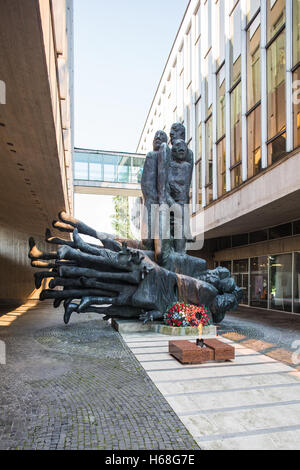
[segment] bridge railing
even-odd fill
[[[145,159],[144,155],[126,153],[94,151],[75,149],[74,154],[74,179],[79,180],[118,183],[140,183]]]

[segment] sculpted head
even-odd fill
[[[167,143],[168,139],[167,134],[163,131],[160,130],[155,133],[155,134],[153,142],[153,149],[154,151],[158,151],[162,143]]]
[[[170,133],[171,144],[173,145],[176,139],[183,139],[181,140],[185,141],[185,128],[183,124],[179,122],[175,123],[174,123],[171,128]]]
[[[180,139],[176,139],[173,144],[172,149],[172,156],[173,160],[178,161],[178,162],[185,161],[187,158],[188,153],[188,149],[187,145],[184,140]]]

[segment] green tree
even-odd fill
[[[113,198],[114,206],[114,214],[111,216],[112,220],[112,225],[114,229],[115,234],[121,238],[125,238],[132,239],[134,238],[131,232],[130,225],[129,204],[127,196],[116,196]]]

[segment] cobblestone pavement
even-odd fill
[[[299,370],[300,370],[300,315],[291,314],[283,312],[277,312],[259,309],[252,309],[241,307],[237,311],[226,315],[225,319],[218,327],[218,333],[227,338],[275,359]]]
[[[0,449],[116,449],[120,450],[153,449],[182,450],[199,449],[192,437],[164,398],[154,385],[118,333],[96,315],[74,316],[68,326],[63,325],[61,309],[53,310],[51,305],[45,303],[28,308],[23,306],[0,318],[0,339],[6,344],[6,365],[0,365]]]

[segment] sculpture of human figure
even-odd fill
[[[170,208],[174,207],[173,226],[173,239],[174,251],[180,253],[185,253],[186,249],[186,240],[190,237],[189,228],[189,210],[187,210],[190,195],[189,190],[191,184],[193,169],[189,156],[187,144],[182,139],[178,139],[173,142],[170,163],[169,161],[167,184],[167,201]]]
[[[175,221],[173,216],[170,221],[170,208],[173,204],[168,191],[170,174],[170,166],[173,159],[171,150],[165,142],[160,147],[158,154],[158,178],[157,183],[158,199],[160,207],[159,216],[159,233],[155,241],[155,247],[156,261],[162,265],[166,264],[171,248],[176,252],[185,253],[187,239],[191,239],[190,228],[189,221],[182,215],[184,211],[183,206],[189,203],[189,192],[191,183],[194,161],[193,153],[189,148],[181,149],[185,154],[184,159],[185,163],[184,167],[189,169],[187,178],[181,182],[180,189],[182,192],[182,197],[177,196],[178,201],[182,198],[179,212],[175,214]],[[181,148],[185,140],[185,128],[182,123],[178,122],[171,126],[170,135],[170,139],[172,147],[179,139]],[[184,233],[180,239],[176,238],[171,240],[175,225],[184,223],[184,227],[182,226]],[[182,169],[182,167],[177,167],[178,171]],[[183,204],[182,200],[186,201]]]
[[[147,250],[154,250],[154,242],[153,237],[155,230],[153,216],[152,218],[155,208],[159,204],[158,195],[158,156],[160,148],[163,143],[167,144],[168,137],[164,131],[158,130],[155,135],[153,142],[153,151],[149,152],[146,157],[141,182],[141,188],[143,196],[144,206],[142,226],[142,237],[144,248]]]

